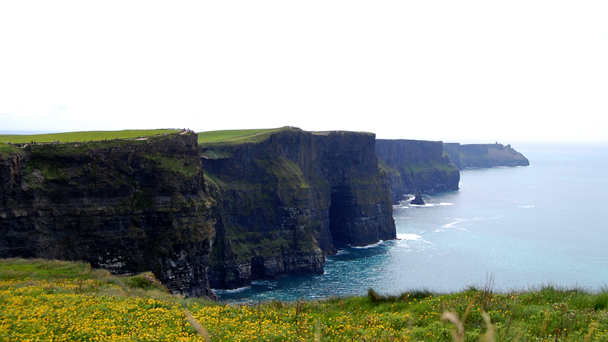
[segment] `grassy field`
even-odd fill
[[[110,131],[88,131],[78,132],[56,133],[48,134],[26,135],[0,135],[0,142],[4,144],[7,142],[14,143],[28,143],[34,141],[38,143],[58,141],[61,142],[75,142],[94,141],[118,139],[136,138],[142,136],[151,136],[164,133],[176,133],[180,130],[168,129],[158,129],[154,130],[132,130]]]
[[[215,303],[198,299],[188,299],[172,296],[149,274],[126,277],[111,276],[107,271],[91,269],[87,264],[44,260],[0,259],[0,341],[158,341],[162,340],[185,341],[530,341],[608,341],[608,292],[590,293],[577,289],[559,289],[548,287],[525,292],[504,294],[494,293],[490,286],[449,294],[436,294],[426,291],[414,291],[391,297],[382,296],[370,290],[367,296],[338,298],[315,301],[282,302],[278,301],[246,304]]]
[[[258,142],[267,139],[271,134],[282,131],[292,129],[288,127],[281,127],[283,128],[263,129],[235,130],[226,130],[202,132],[197,133],[199,137],[198,144],[217,143],[233,143],[238,144],[248,142]]]

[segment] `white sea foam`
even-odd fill
[[[445,203],[443,202],[438,205],[443,206],[450,206],[455,204],[452,203]]]
[[[343,249],[339,249],[336,254],[332,255],[335,256],[343,255],[348,254],[350,253],[347,250]]]
[[[217,294],[233,294],[242,292],[246,290],[251,289],[251,286],[245,286],[247,287],[243,287],[235,289],[211,289]]]
[[[397,238],[400,240],[420,240],[422,237],[420,235],[414,234],[397,234]]]
[[[460,220],[457,220],[453,222],[443,225],[442,228],[454,228],[455,225],[462,222],[462,219],[458,219]]]
[[[471,221],[475,221],[483,219],[482,217],[475,217],[477,218],[467,219],[457,219],[453,222],[443,225],[442,228],[454,228],[464,230],[466,229],[458,227],[456,226],[461,223]]]
[[[426,203],[423,205],[410,205],[409,208],[417,208],[432,207],[436,206],[436,204],[430,203]]]
[[[379,246],[383,244],[384,244],[385,241],[384,240],[380,240],[380,241],[374,244],[369,245],[365,246],[350,246],[351,248],[360,249],[365,249],[374,248]]]
[[[518,208],[522,208],[526,209],[530,208],[534,208],[537,206],[531,205],[527,205],[525,206],[517,206]]]

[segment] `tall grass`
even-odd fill
[[[367,296],[335,298],[313,301],[243,303],[215,303],[200,299],[189,299],[173,296],[149,273],[128,277],[111,276],[107,271],[91,269],[88,264],[41,260],[0,259],[0,341],[33,340],[81,341],[86,340],[150,341],[163,340],[188,341],[602,341],[608,340],[608,291],[594,293],[578,288],[563,288],[548,286],[510,293],[494,293],[491,281],[480,289],[472,288],[457,293],[443,294],[423,290],[388,296],[369,289]]]

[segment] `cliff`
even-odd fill
[[[94,267],[109,269],[114,274],[127,275],[151,270],[172,292],[185,295],[215,297],[209,286],[206,272],[214,234],[214,220],[211,214],[212,201],[206,193],[196,134],[185,133],[139,139],[80,143],[30,145],[14,153],[7,152],[0,154],[0,257],[34,257],[38,258],[87,261]]]
[[[388,175],[393,203],[398,203],[407,194],[440,192],[458,190],[460,175],[457,167],[451,163],[447,155],[443,151],[442,142],[411,140],[386,140],[378,139],[376,143],[376,152],[380,165]]]
[[[191,133],[173,134],[130,140],[115,140],[83,143],[35,144],[22,148],[1,144],[0,149],[0,257],[31,257],[68,260],[82,260],[120,275],[150,271],[173,292],[189,296],[214,296],[211,288],[236,288],[249,285],[252,280],[275,278],[285,275],[322,274],[326,255],[333,254],[340,245],[362,246],[396,238],[391,202],[396,202],[408,193],[458,190],[459,173],[443,151],[441,142],[402,140],[376,140],[374,134],[350,132],[307,132],[287,126],[280,129],[248,131],[249,137],[213,132],[203,144]]]
[[[527,158],[515,150],[510,145],[494,144],[472,144],[446,143],[442,146],[450,159],[460,170],[470,167],[483,168],[487,168],[499,166],[528,166],[529,162]]]
[[[201,144],[202,161],[212,197],[216,199],[217,235],[213,248],[209,277],[212,288],[235,288],[250,285],[252,280],[274,278],[284,275],[322,273],[326,255],[334,253],[339,244],[365,245],[396,237],[387,178],[378,168],[374,147],[375,135],[367,133],[341,132],[312,133],[293,128],[282,128],[251,141]]]

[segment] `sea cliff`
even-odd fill
[[[87,261],[94,267],[107,269],[115,274],[128,275],[151,270],[172,292],[190,296],[215,297],[208,284],[207,269],[212,242],[215,234],[213,217],[211,213],[213,202],[206,192],[196,134],[184,133],[130,140],[117,140],[81,143],[45,144],[33,144],[21,149],[16,153],[3,153],[0,158],[0,257],[33,257],[37,258]]]
[[[380,166],[386,172],[390,185],[392,202],[397,203],[404,199],[404,195],[408,194],[440,192],[458,190],[460,175],[457,167],[451,163],[447,155],[443,150],[442,142],[436,141],[406,140],[389,140],[377,139],[376,144],[376,151]]]
[[[285,275],[322,273],[325,255],[334,253],[340,244],[365,245],[396,237],[388,180],[378,167],[374,146],[375,136],[369,133],[339,132],[307,132],[294,128],[284,128],[268,135],[260,141],[211,143],[201,144],[202,159],[211,196],[216,199],[217,235],[213,248],[209,276],[212,287],[233,289],[251,284],[252,280],[274,278]]]
[[[374,134],[357,132],[308,132],[290,127],[270,130],[256,130],[247,137],[200,142],[201,137],[189,132],[109,141],[31,144],[23,148],[7,145],[0,148],[0,257],[28,257],[85,261],[119,275],[130,275],[150,270],[174,293],[215,298],[211,288],[232,289],[249,285],[253,280],[277,278],[286,275],[322,274],[326,257],[344,245],[362,246],[397,237],[392,213],[392,202],[398,202],[406,194],[458,190],[459,173],[444,151],[441,142],[405,140],[376,140]]]
[[[512,145],[492,144],[471,144],[445,143],[443,147],[445,151],[449,156],[450,160],[461,170],[469,167],[480,168],[487,168],[501,166],[529,166],[529,160],[510,146]]]

